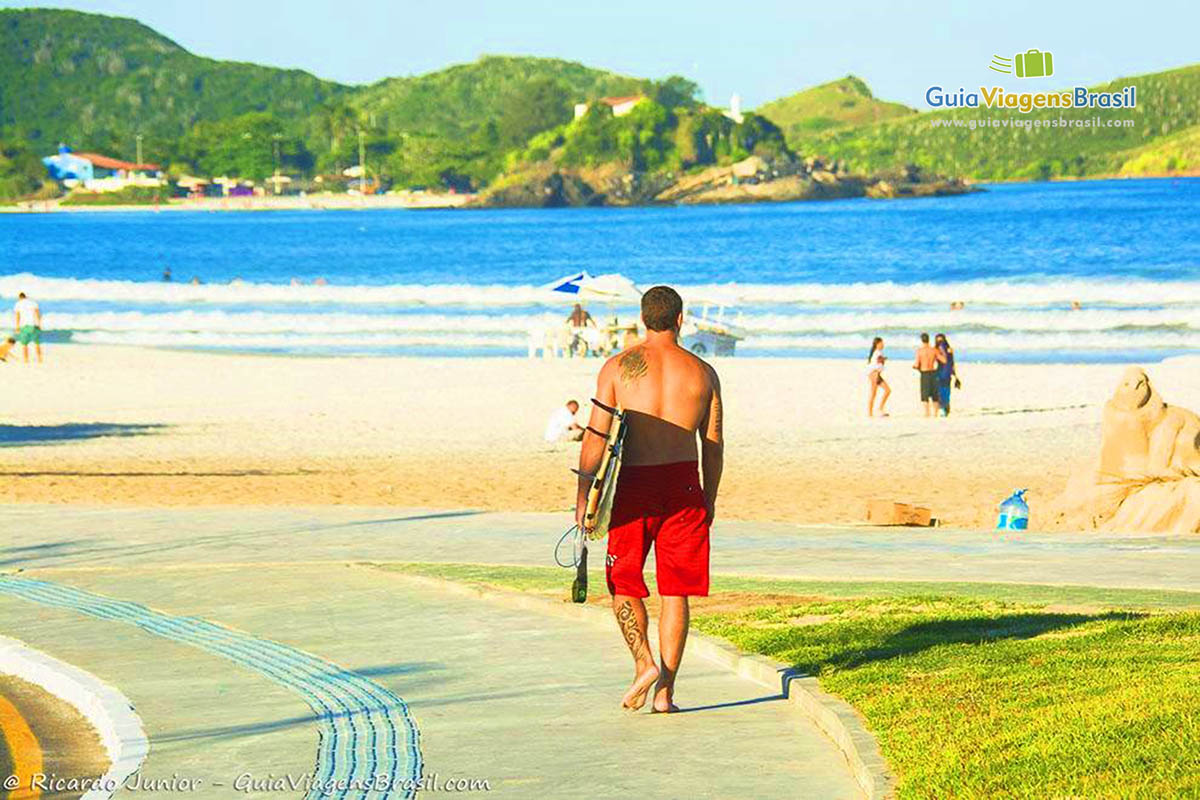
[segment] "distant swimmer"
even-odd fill
[[[938,366],[940,359],[938,351],[930,345],[929,333],[920,333],[921,346],[916,351],[913,369],[920,372],[920,399],[925,408],[925,417],[936,416],[939,399],[938,376]]]
[[[1076,300],[1071,302],[1071,310],[1082,310],[1083,307],[1080,301]]]
[[[169,266],[164,268],[161,280],[164,282],[172,282],[172,274],[171,270]]]
[[[201,279],[197,276],[193,276],[190,282],[191,285],[201,285],[202,283]]]
[[[950,305],[950,310],[965,310],[965,303],[962,301],[953,301]]]
[[[319,277],[314,280],[314,285],[321,286],[328,285],[328,281],[323,277]]]
[[[578,424],[576,418],[579,408],[578,402],[572,399],[554,411],[548,419],[544,433],[544,440],[548,443],[557,443],[563,441],[579,441],[583,438],[584,428]]]
[[[42,319],[39,305],[34,301],[21,292],[14,307],[15,321],[15,341],[22,345],[24,361],[28,364],[29,358],[29,344],[34,342],[38,362],[41,363],[43,359],[41,344],[41,331]]]
[[[689,629],[689,597],[709,595],[709,533],[723,467],[723,411],[718,377],[712,367],[677,343],[684,312],[679,294],[668,286],[655,286],[643,294],[641,306],[645,340],[607,360],[599,373],[596,400],[581,450],[580,473],[591,476],[599,468],[612,418],[599,404],[624,409],[627,431],[609,526],[606,573],[614,614],[634,661],[635,678],[621,700],[623,708],[640,710],[653,688],[652,711],[659,713],[679,711],[674,702],[675,685]],[[657,588],[662,601],[658,620],[660,661],[657,665],[647,637],[646,584],[642,573],[651,543],[655,548]],[[591,480],[581,476],[577,496],[576,520],[582,525]]]

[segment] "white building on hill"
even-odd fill
[[[635,107],[646,98],[641,95],[633,95],[633,96],[611,97],[600,98],[599,103],[609,106],[612,110],[613,116],[619,117],[628,114]],[[578,119],[585,115],[590,107],[590,103],[577,103],[574,107],[574,118]]]

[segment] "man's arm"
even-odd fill
[[[612,415],[593,403],[588,426],[583,435],[579,464],[579,472],[583,473],[578,480],[576,507],[576,522],[581,525],[592,480],[589,476],[594,475],[600,465],[607,439],[607,435],[612,423]],[[610,358],[601,369],[598,378],[595,399],[611,407],[616,407],[615,388],[615,361]]]
[[[712,391],[709,407],[701,426],[701,443],[703,486],[708,510],[709,524],[715,514],[715,504],[723,471],[723,452],[724,448],[723,429],[723,410],[720,385],[716,372],[710,368]]]

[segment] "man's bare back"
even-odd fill
[[[915,362],[914,366],[920,371],[930,371],[937,368],[938,360],[938,351],[933,347],[927,344],[924,344],[916,350]]]
[[[621,406],[627,413],[628,432],[623,460],[628,465],[648,465],[698,460],[696,432],[707,433],[714,413],[721,413],[715,371],[701,360],[675,343],[666,341],[636,345],[613,357],[602,370],[598,384],[599,400],[609,405]]]

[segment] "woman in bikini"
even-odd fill
[[[884,341],[882,337],[875,337],[872,343],[868,360],[868,378],[870,388],[868,410],[868,416],[874,416],[875,406],[875,401],[879,388],[882,387],[883,393],[879,408],[880,415],[887,417],[886,405],[891,393],[890,387],[884,379],[882,374],[886,360],[883,352],[884,348]]]

